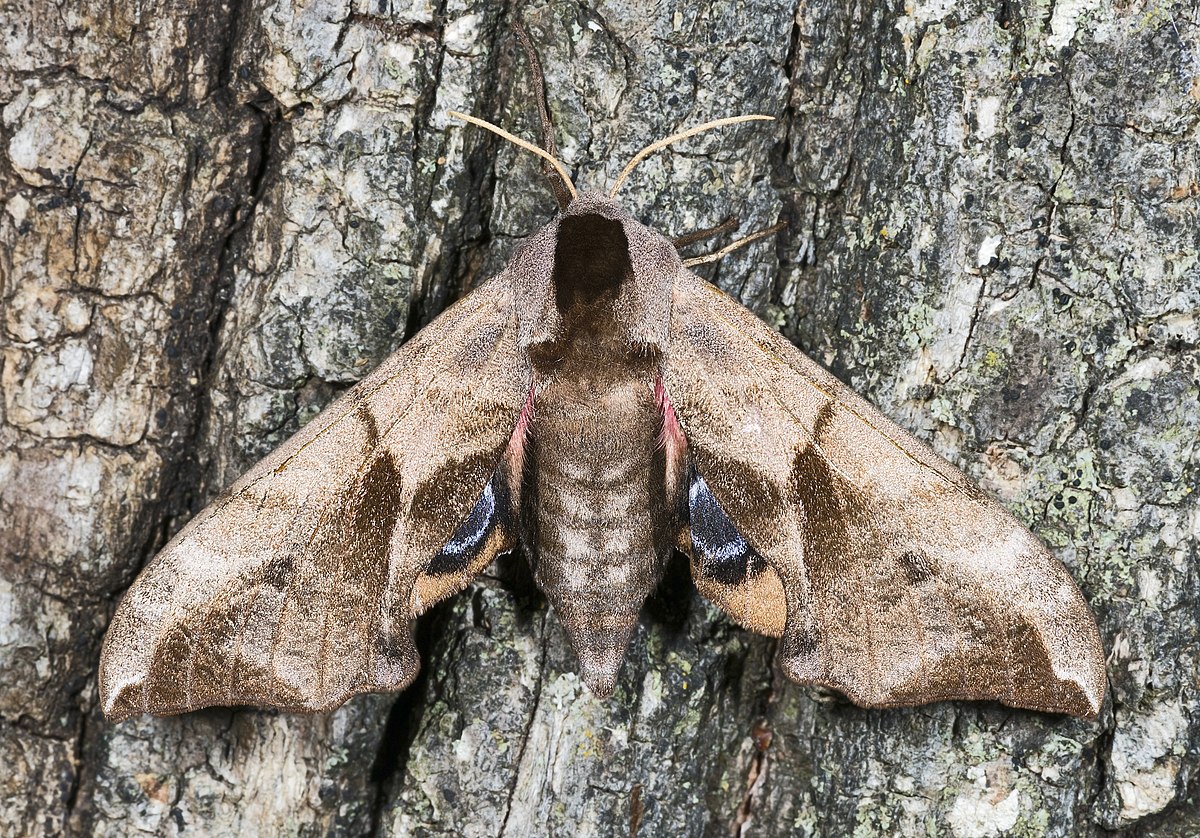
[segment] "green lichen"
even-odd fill
[[[938,25],[929,27],[925,32],[917,48],[915,56],[915,63],[920,73],[926,72],[935,53],[942,27]]]
[[[923,302],[917,301],[903,312],[900,318],[902,339],[904,343],[911,351],[928,345],[937,337],[936,314],[935,310]]]

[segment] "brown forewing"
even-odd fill
[[[100,662],[101,701],[105,715],[116,720],[141,712],[169,714],[211,705],[254,704],[297,710],[326,710],[361,692],[399,689],[411,681],[420,665],[412,639],[413,585],[481,494],[504,451],[530,386],[527,364],[519,350],[509,278],[503,274],[478,289],[395,352],[372,373],[241,478],[189,524],[155,558],[125,595],[106,635]],[[496,536],[484,548],[492,553],[509,545]],[[457,578],[442,586],[447,593],[462,586]]]
[[[784,625],[779,662],[794,680],[833,687],[864,706],[908,705],[947,699],[993,699],[1015,706],[1094,717],[1102,705],[1106,682],[1102,649],[1093,616],[1069,574],[1023,526],[949,464],[873,408],[739,304],[696,276],[681,270],[675,289],[666,377],[667,392],[679,414],[693,462],[743,536],[760,552],[782,584],[759,584],[752,603],[748,591],[700,579],[702,591],[745,624]]]

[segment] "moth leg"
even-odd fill
[[[730,216],[716,225],[677,236],[671,240],[678,251],[691,245],[736,229],[741,222],[734,216]]]

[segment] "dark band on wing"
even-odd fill
[[[285,554],[273,557],[263,568],[261,579],[262,583],[282,591],[287,587],[294,568],[294,558],[290,555]]]
[[[846,541],[847,516],[858,510],[847,509],[843,496],[844,479],[832,470],[821,448],[830,432],[834,411],[834,403],[830,401],[822,405],[814,418],[812,440],[795,454],[792,465],[791,485],[801,498],[807,522],[811,549],[820,549],[810,542],[819,539],[822,546]]]
[[[688,495],[688,510],[693,551],[700,573],[706,578],[725,585],[738,585],[749,577],[761,573],[766,567],[766,562],[743,537],[726,514],[704,480],[696,470],[692,469]]]
[[[511,527],[512,508],[507,481],[503,474],[503,468],[497,468],[491,479],[485,487],[481,496],[465,519],[461,522],[448,542],[432,559],[426,572],[432,576],[463,572],[477,558],[494,530],[498,527]]]
[[[375,459],[362,477],[360,500],[350,519],[350,533],[359,552],[373,561],[383,562],[386,566],[389,547],[398,518],[402,485],[402,479],[399,466],[393,454],[388,449],[379,449]]]

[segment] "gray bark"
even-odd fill
[[[772,665],[773,642],[740,631],[698,598],[677,567],[645,614],[612,699],[595,700],[580,683],[563,633],[521,574],[504,565],[434,612],[421,626],[425,675],[404,695],[360,697],[326,717],[224,709],[112,726],[98,716],[94,673],[99,641],[116,600],[142,564],[208,499],[504,259],[555,207],[533,157],[445,118],[448,107],[480,114],[532,139],[537,131],[527,69],[506,28],[512,8],[469,0],[410,4],[268,0],[81,3],[5,0],[0,7],[7,48],[0,58],[0,766],[0,835],[897,835],[1190,835],[1200,832],[1197,697],[1200,375],[1200,12],[1166,0],[963,0],[654,3],[534,1],[522,9],[542,55],[562,156],[583,186],[602,187],[637,149],[687,123],[751,111],[780,120],[703,136],[644,163],[623,194],[634,214],[672,236],[736,215],[748,231],[788,217],[789,232],[731,255],[709,272],[721,284],[997,495],[1070,567],[1097,613],[1109,655],[1112,703],[1098,724],[965,702],[875,712],[785,681]]]

